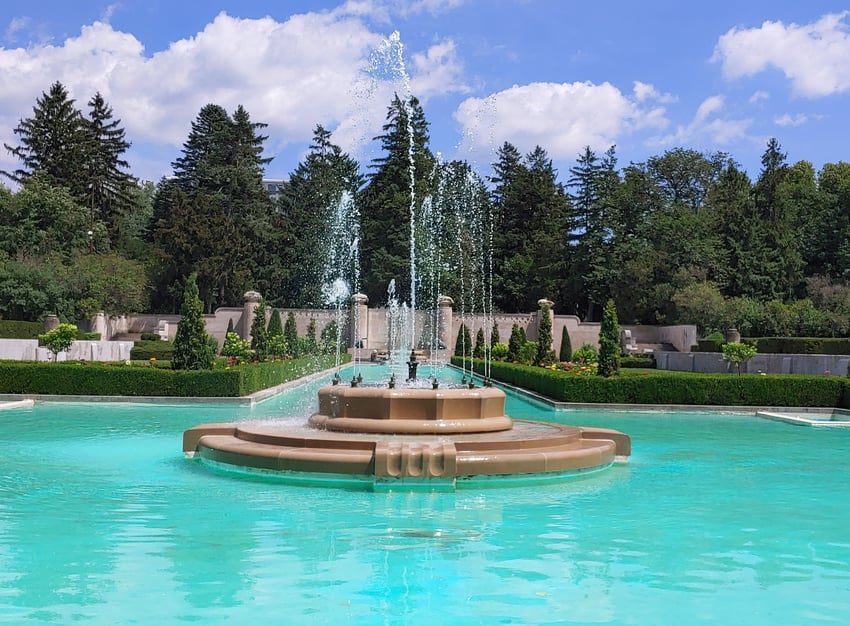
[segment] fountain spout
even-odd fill
[[[409,361],[407,362],[408,368],[408,381],[415,381],[417,377],[417,373],[418,363],[416,357],[415,350],[411,350],[410,357]]]

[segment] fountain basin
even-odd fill
[[[450,482],[471,477],[500,477],[522,475],[565,475],[603,469],[628,458],[631,451],[630,437],[618,431],[512,419],[504,414],[505,393],[497,388],[453,389],[397,389],[328,385],[319,391],[319,412],[311,417],[306,427],[294,428],[284,422],[202,424],[184,432],[183,452],[218,465],[284,475],[295,473],[334,476],[354,476],[390,484]]]

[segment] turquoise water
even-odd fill
[[[798,427],[745,416],[707,413],[554,412],[509,396],[508,411],[511,416],[617,428],[633,436],[631,461],[592,477],[551,485],[443,493],[378,493],[312,488],[246,480],[210,472],[181,454],[181,431],[198,423],[308,413],[314,390],[307,390],[305,400],[288,393],[251,408],[220,405],[37,404],[33,409],[0,410],[0,622],[14,624],[446,624],[710,624],[785,625],[850,623],[850,461],[847,454],[850,433]]]

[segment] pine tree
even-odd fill
[[[283,335],[283,328],[282,321],[279,309],[273,309],[271,315],[268,325],[267,332],[269,339]]]
[[[211,369],[214,358],[213,350],[210,344],[202,314],[203,307],[198,295],[198,291],[195,274],[191,274],[186,282],[180,319],[174,341],[174,350],[171,363],[173,369]]]
[[[287,316],[283,332],[289,352],[294,357],[300,356],[297,328],[294,314],[291,310]]]
[[[564,326],[560,345],[559,356],[559,361],[564,362],[570,362],[572,357],[572,349],[570,336],[567,327]]]
[[[2,171],[3,175],[21,185],[33,174],[40,173],[48,177],[52,183],[68,188],[77,200],[85,197],[82,170],[86,144],[83,118],[64,86],[58,81],[51,86],[49,93],[43,93],[33,108],[33,117],[20,120],[13,132],[22,144],[18,146],[3,145],[9,153],[21,161],[21,167],[11,172]]]
[[[86,204],[90,209],[92,224],[96,218],[106,224],[112,241],[117,242],[120,236],[119,229],[125,216],[137,207],[132,191],[136,181],[125,170],[130,166],[123,156],[131,144],[125,139],[125,130],[120,126],[121,120],[113,119],[113,110],[104,100],[99,92],[88,102],[89,116],[84,126],[84,130],[86,138],[84,172],[87,195]]]
[[[609,299],[604,307],[599,336],[598,375],[605,377],[610,377],[619,373],[620,359],[619,327],[616,308],[613,300]]]
[[[264,299],[260,301],[255,309],[251,327],[251,347],[254,351],[258,360],[263,361],[267,355],[268,337],[266,325],[266,312],[267,308]]]
[[[554,352],[551,347],[553,342],[552,333],[552,323],[550,315],[550,308],[548,304],[543,304],[540,309],[540,320],[538,332],[538,349],[535,358],[535,364],[539,366],[546,366],[551,365],[554,361]]]

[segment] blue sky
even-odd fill
[[[378,154],[371,138],[379,133],[393,91],[419,96],[431,127],[431,148],[447,159],[466,158],[486,176],[499,146],[508,140],[526,154],[538,144],[550,152],[563,182],[586,144],[600,154],[615,144],[621,167],[677,147],[729,152],[755,179],[767,139],[776,136],[791,163],[807,159],[819,170],[824,163],[850,159],[845,130],[850,122],[850,12],[834,1],[756,0],[703,3],[656,0],[589,3],[569,0],[421,0],[279,1],[251,0],[208,2],[150,0],[118,3],[83,0],[3,1],[0,10],[0,140],[16,145],[12,130],[21,118],[29,116],[37,97],[59,79],[81,107],[99,90],[122,120],[133,146],[128,156],[134,175],[153,181],[168,173],[201,106],[212,101],[232,111],[242,103],[255,121],[267,123],[268,178],[285,178],[302,158],[316,123],[334,132],[334,140],[365,165]],[[381,49],[403,69],[389,76],[375,74],[370,63]],[[2,150],[0,170],[16,163]]]

